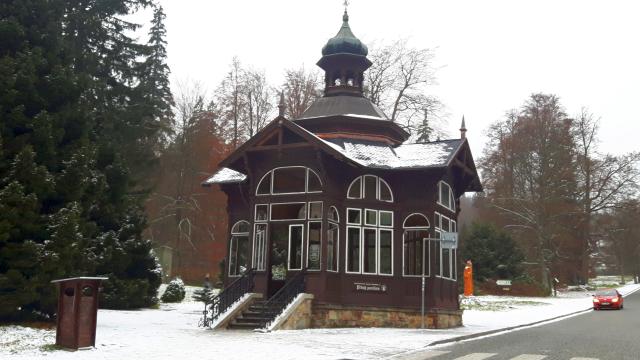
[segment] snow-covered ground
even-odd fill
[[[352,329],[314,329],[265,333],[237,331],[215,331],[198,328],[197,324],[202,312],[202,304],[192,301],[189,295],[181,304],[162,304],[159,309],[148,309],[136,311],[99,310],[98,317],[97,339],[95,349],[73,352],[54,349],[55,330],[32,329],[20,326],[0,326],[0,358],[17,359],[32,359],[36,358],[53,359],[180,359],[184,358],[225,359],[306,359],[379,359],[402,353],[416,351],[436,341],[535,322],[588,309],[592,305],[589,292],[565,292],[554,298],[533,298],[486,296],[465,299],[463,305],[466,309],[463,316],[464,327],[448,330],[385,329],[362,328]],[[628,293],[640,289],[640,285],[631,284],[620,288],[621,292]]]

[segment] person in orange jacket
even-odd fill
[[[465,265],[463,279],[464,277],[464,296],[473,296],[473,273],[472,264],[471,260],[467,260]]]

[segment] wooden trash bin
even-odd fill
[[[99,288],[101,281],[107,279],[106,277],[77,277],[73,278],[54,280],[51,282],[58,284],[58,301],[56,345],[71,349],[75,349],[95,346],[96,323],[98,306]]]

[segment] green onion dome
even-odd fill
[[[339,31],[336,36],[330,39],[322,49],[322,56],[346,53],[356,55],[366,56],[368,53],[368,49],[352,32],[348,23],[349,18],[346,9],[343,16],[343,23]]]

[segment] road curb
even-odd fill
[[[472,334],[455,337],[436,341],[430,343],[425,347],[428,347],[454,342],[462,341],[476,338],[490,335],[498,333],[536,325],[560,319],[587,312],[592,310],[592,307],[589,308],[565,314],[550,318],[529,323],[491,330]]]
[[[587,312],[592,311],[593,307],[589,307],[586,309],[580,310],[550,318],[529,323],[523,324],[482,332],[466,335],[435,341],[428,344],[426,347],[467,340],[471,339],[490,335],[498,333],[536,325],[560,319]],[[623,295],[624,298],[638,291],[640,291],[640,287],[639,287]]]

